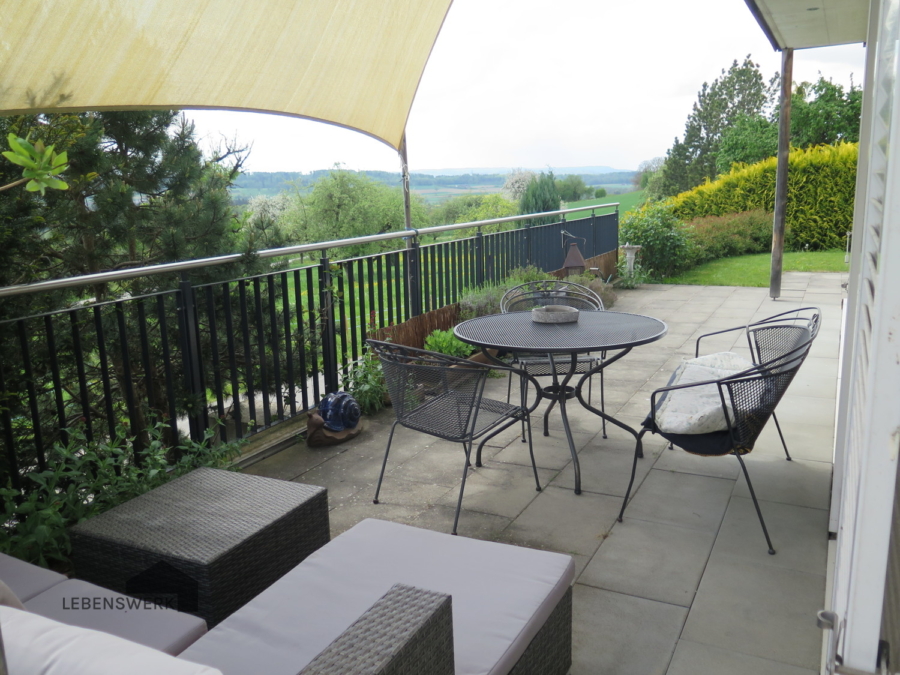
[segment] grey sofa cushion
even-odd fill
[[[66,580],[24,603],[27,611],[67,624],[102,631],[158,650],[176,656],[207,632],[206,622],[201,618],[144,602],[81,580]]]
[[[222,675],[219,671],[186,662],[130,641],[101,632],[68,625],[28,612],[0,606],[0,618],[9,673],[17,675]]]
[[[21,610],[25,609],[22,603],[13,591],[0,579],[0,605],[6,606]]]
[[[47,569],[28,563],[8,555],[0,553],[0,577],[9,587],[20,601],[24,602],[53,586],[66,580],[65,576]]]
[[[574,580],[574,563],[569,556],[445,534],[369,518],[337,537],[182,653],[181,658],[216,667],[228,675],[257,674],[264,662],[266,675],[295,675],[366,611],[397,582],[452,595],[454,648],[457,675],[496,675],[509,672]]]

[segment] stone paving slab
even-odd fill
[[[615,673],[619,675],[665,675],[688,611],[684,607],[594,588],[576,582],[573,600],[573,664],[570,675],[597,675],[601,673]]]
[[[821,633],[815,626],[815,612],[824,605],[825,569],[841,289],[847,275],[787,273],[783,298],[773,302],[764,288],[647,285],[620,293],[615,310],[655,316],[669,324],[669,334],[659,342],[637,348],[605,371],[606,412],[637,429],[647,414],[651,391],[663,385],[683,358],[693,357],[698,336],[810,304],[821,306],[823,321],[819,337],[778,412],[794,462],[786,462],[779,437],[770,421],[746,462],[778,554],[770,557],[738,463],[734,458],[702,458],[666,448],[661,438],[644,435],[645,458],[639,461],[635,487],[622,524],[616,521],[633,461],[633,436],[611,424],[604,440],[599,419],[572,400],[567,407],[582,468],[583,494],[575,496],[570,455],[558,409],[549,414],[549,437],[542,436],[544,402],[533,417],[533,442],[542,491],[537,493],[527,451],[518,425],[498,435],[483,448],[484,467],[469,469],[459,528],[461,535],[568,553],[576,562],[572,675],[685,674],[702,673],[807,675],[818,670]],[[348,445],[314,451],[298,445],[253,465],[249,472],[323,485],[329,488],[332,537],[367,517],[383,518],[443,532],[451,529],[464,465],[461,447],[398,426],[378,506],[372,500],[393,415],[387,410],[370,419],[362,435]],[[746,338],[735,333],[702,340],[701,354],[728,349],[749,358]],[[485,395],[506,401],[507,379],[489,379]],[[599,406],[599,378],[594,379],[593,402]]]

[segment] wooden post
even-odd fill
[[[781,293],[786,206],[788,189],[788,165],[790,146],[790,125],[792,78],[793,48],[786,48],[782,51],[781,90],[778,149],[777,160],[775,200],[773,227],[772,252],[770,282],[770,297],[777,299]]]

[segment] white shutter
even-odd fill
[[[845,666],[867,672],[874,672],[879,641],[900,432],[900,87],[898,83],[900,51],[900,0],[875,0],[877,39],[869,29],[872,67],[867,74],[867,103],[863,113],[869,123],[863,126],[860,148],[860,176],[853,241],[854,253],[848,323],[848,341],[845,349],[838,433],[836,476],[840,479],[837,551],[832,607],[839,620],[831,639],[838,638],[835,647]],[[891,645],[895,656],[900,645]]]

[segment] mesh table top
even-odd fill
[[[79,533],[166,555],[177,555],[182,559],[203,562],[210,561],[256,534],[262,529],[325,490],[320,487],[210,468],[200,468],[77,525],[73,529]]]
[[[453,332],[461,341],[481,347],[494,348],[518,352],[551,353],[581,353],[628,348],[656,341],[665,336],[667,329],[666,323],[652,317],[611,311],[582,311],[577,322],[565,324],[542,324],[532,320],[531,311],[484,316],[466,321],[456,326]]]

